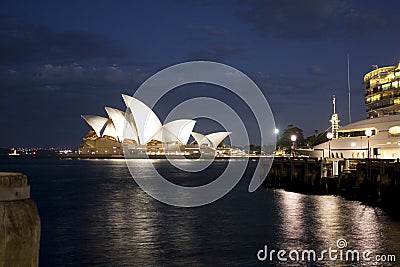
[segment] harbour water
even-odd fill
[[[335,196],[304,195],[285,191],[262,188],[253,193],[248,193],[247,189],[255,162],[250,162],[250,166],[244,177],[228,195],[216,202],[203,207],[193,208],[181,208],[165,205],[151,198],[139,188],[131,177],[124,160],[72,160],[48,158],[18,158],[0,158],[0,171],[15,171],[27,174],[31,188],[31,197],[37,204],[42,222],[42,230],[40,254],[40,266],[245,266],[263,265],[294,266],[370,266],[396,266],[396,263],[328,261],[308,262],[279,261],[275,255],[272,262],[268,259],[262,262],[257,259],[257,252],[267,246],[269,250],[299,250],[312,249],[319,253],[330,248],[337,249],[337,239],[346,239],[348,249],[363,251],[370,250],[375,254],[395,255],[398,263],[400,259],[400,220],[382,209],[363,205],[359,202],[346,200]],[[178,184],[193,185],[205,183],[222,172],[227,163],[223,160],[214,162],[206,172],[188,174],[177,170],[165,160],[152,160],[159,171]],[[140,160],[137,161],[138,170],[146,175],[146,169],[140,169]]]

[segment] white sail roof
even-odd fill
[[[117,140],[118,140],[118,136],[114,125],[111,120],[108,120],[108,121],[102,134],[102,137],[106,136],[110,136],[116,139]]]
[[[203,140],[204,138],[205,140],[205,135],[199,133],[193,132],[191,133],[197,144],[200,146]]]
[[[185,145],[186,145],[189,139],[196,122],[197,121],[186,119],[181,119],[179,120],[175,120],[170,122],[166,124],[162,127],[162,136],[161,138],[163,142],[176,142],[176,141],[180,142]]]
[[[217,132],[213,133],[206,135],[206,137],[211,143],[212,147],[216,148],[227,136],[231,134],[231,132]]]
[[[98,137],[101,137],[101,133],[106,124],[108,120],[109,119],[104,117],[93,115],[81,115],[81,116],[95,132]]]
[[[85,115],[81,117],[89,124],[99,137],[109,136],[114,138],[121,143],[126,139],[130,139],[136,141],[139,145],[144,145],[153,139],[166,143],[171,142],[179,142],[186,145],[189,139],[191,134],[200,146],[204,145],[216,148],[231,132],[218,132],[205,135],[198,133],[192,132],[195,125],[196,121],[189,119],[179,119],[162,125],[158,117],[149,107],[139,100],[127,95],[122,95],[127,108],[126,113],[117,109],[109,107],[104,108],[110,118],[92,115]]]
[[[138,136],[138,143],[143,145],[149,142],[161,129],[162,125],[156,114],[146,105],[142,102],[132,97],[123,94],[122,96],[127,107],[131,110],[136,128]]]
[[[124,139],[129,139],[137,141],[138,139],[137,134],[136,136],[136,131],[132,129],[131,125],[125,118],[125,114],[124,112],[114,108],[106,107],[105,108],[105,109],[108,115],[112,121],[115,127],[117,136],[118,136],[118,140],[122,143]]]
[[[192,132],[192,135],[196,141],[199,146],[206,145],[210,146],[214,148],[217,148],[218,146],[231,132],[217,132],[206,135],[205,135],[198,133]]]

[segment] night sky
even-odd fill
[[[145,79],[165,67],[191,60],[212,60],[230,65],[249,75],[260,87],[271,105],[278,128],[282,129],[291,123],[305,130],[305,135],[312,135],[315,129],[326,130],[332,112],[331,99],[333,94],[337,95],[338,111],[342,124],[348,124],[347,101],[347,53],[351,55],[352,121],[365,118],[362,78],[364,74],[373,69],[372,65],[384,66],[397,64],[400,52],[399,18],[400,2],[394,1],[185,1],[12,1],[2,0],[0,4],[0,112],[1,119],[0,147],[77,147],[90,127],[80,118],[81,114],[105,115],[104,105],[124,109],[121,93],[132,94]],[[172,94],[171,99],[158,109],[159,114],[176,104],[177,97]],[[225,99],[225,93],[205,88],[201,93]],[[181,90],[180,97],[190,98],[192,93],[202,87],[193,87]]]

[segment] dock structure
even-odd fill
[[[397,203],[400,201],[400,160],[359,159],[326,159],[295,157],[276,157],[266,178],[264,181],[264,185],[271,188],[280,188],[291,191],[309,194],[328,194],[339,195],[354,200],[358,200],[371,205],[377,205],[396,208]]]

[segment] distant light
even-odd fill
[[[274,131],[275,134],[278,134],[279,133],[279,129],[275,128]]]
[[[367,137],[371,137],[372,135],[372,130],[371,129],[367,129],[365,130],[365,134]]]
[[[62,154],[67,154],[72,152],[72,150],[68,149],[63,149],[65,150],[60,150],[59,153]],[[34,153],[35,155],[35,152]]]
[[[328,132],[326,136],[330,141],[333,137],[333,133],[332,132]]]
[[[294,142],[296,141],[297,137],[296,135],[292,135],[291,137],[291,141]]]
[[[356,147],[356,143],[352,142],[351,145],[351,147],[354,147],[352,148]]]

